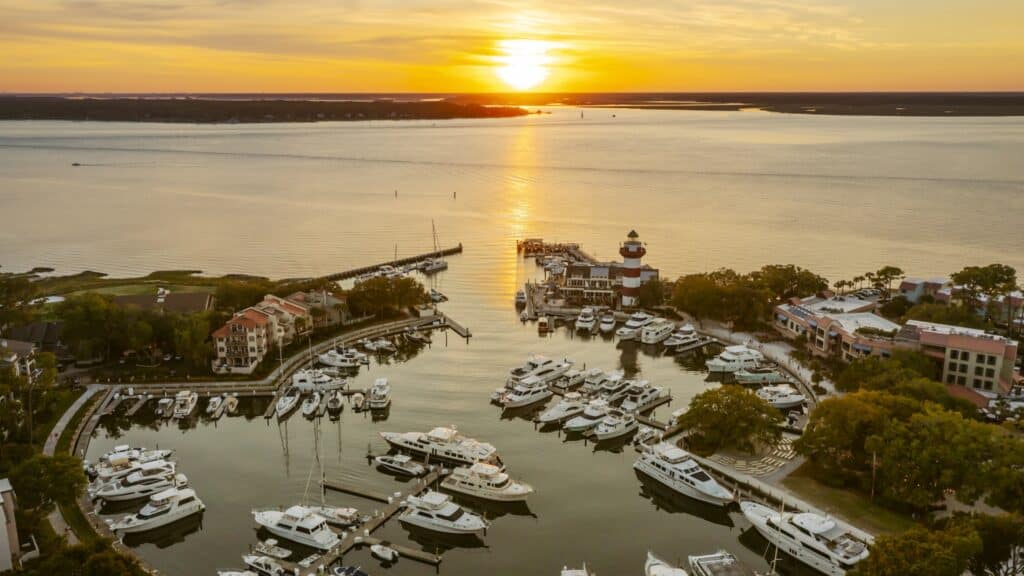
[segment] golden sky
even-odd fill
[[[515,2],[508,0],[313,0],[0,0],[0,91],[13,92],[404,92],[482,92],[530,89],[541,91],[862,90],[1024,90],[1024,0],[633,0],[559,0]]]

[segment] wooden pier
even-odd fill
[[[334,281],[349,279],[365,274],[377,271],[380,267],[386,265],[399,266],[410,264],[418,263],[431,258],[436,258],[463,253],[463,246],[460,242],[458,245],[453,247],[423,254],[402,258],[392,260],[379,264],[355,268],[332,274],[320,277],[323,279]]]
[[[397,552],[400,556],[436,566],[440,564],[442,560],[442,556],[437,554],[433,554],[388,542],[386,542],[386,545]],[[365,546],[371,546],[379,544],[385,544],[385,541],[372,537],[364,537],[357,544]]]
[[[148,394],[142,394],[130,407],[127,412],[127,416],[131,417],[135,415],[151,398]]]
[[[461,337],[466,339],[470,338],[472,334],[469,329],[463,326],[456,321],[445,315],[443,313],[439,313],[439,317],[443,318],[445,325]]]

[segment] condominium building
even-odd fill
[[[212,335],[216,357],[213,362],[213,372],[222,373],[251,374],[266,355],[277,331],[276,319],[273,315],[254,308],[247,308],[237,313]]]
[[[920,302],[924,296],[928,296],[934,299],[940,291],[948,290],[952,285],[948,278],[940,277],[928,279],[908,278],[903,280],[899,287],[899,293],[908,301],[915,304]]]
[[[817,355],[836,355],[847,361],[866,356],[889,356],[897,345],[892,338],[901,326],[871,312],[876,302],[848,296],[796,298],[775,308],[775,327],[782,334],[793,339],[806,334],[809,349]]]
[[[909,320],[899,335],[900,340],[912,343],[923,353],[941,364],[941,381],[950,385],[957,385],[995,394],[1007,394],[1014,383],[1014,366],[1018,350],[1018,343],[1014,340],[980,330],[934,323]]]

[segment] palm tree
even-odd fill
[[[859,275],[854,277],[852,281],[856,283],[857,290],[858,289],[860,289],[862,283],[865,279],[865,275]]]

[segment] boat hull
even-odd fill
[[[481,536],[486,532],[486,528],[481,528],[469,530],[464,530],[449,526],[434,524],[436,523],[422,521],[418,517],[404,514],[398,518],[400,523],[413,526],[430,531],[444,534],[474,536]]]
[[[510,399],[507,395],[502,405],[506,409],[520,408],[536,404],[548,400],[554,395],[550,390],[538,395],[532,395],[528,397],[520,399]]]
[[[846,576],[846,570],[836,564],[817,555],[806,552],[802,544],[788,537],[777,529],[773,529],[767,524],[768,516],[763,512],[764,506],[750,507],[747,502],[743,502],[740,507],[744,516],[764,538],[783,552],[804,564],[828,576]]]
[[[198,505],[174,514],[156,518],[147,523],[126,527],[117,527],[116,523],[110,528],[116,532],[126,534],[145,532],[171,524],[180,520],[205,511],[205,506]]]
[[[647,477],[672,490],[677,493],[702,502],[713,505],[723,507],[731,503],[735,499],[731,497],[727,499],[716,497],[698,490],[682,482],[668,476],[641,459],[634,464],[634,469],[642,473]]]

